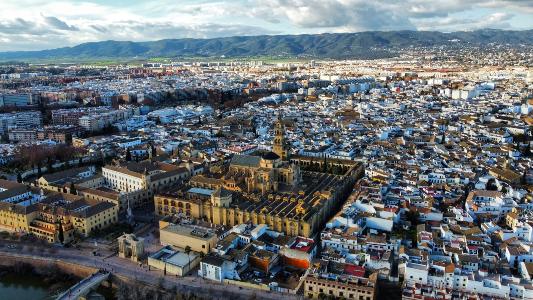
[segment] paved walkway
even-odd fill
[[[139,266],[139,264],[115,256],[110,258],[95,257],[86,251],[82,251],[73,249],[56,248],[55,253],[43,254],[41,250],[27,251],[24,246],[17,249],[12,249],[0,248],[0,255],[6,255],[22,259],[27,258],[55,261],[59,260],[71,263],[99,269],[109,270],[112,274],[139,281],[152,286],[156,286],[161,283],[167,290],[176,286],[180,292],[189,292],[205,297],[212,298],[214,294],[220,299],[250,299],[250,298],[278,300],[285,299],[303,299],[302,296],[275,292],[258,290],[219,283],[207,280],[196,276],[178,277],[168,275],[164,276],[162,271],[156,270],[148,270],[146,266]]]

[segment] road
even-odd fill
[[[302,299],[301,296],[252,289],[219,283],[194,276],[178,277],[168,275],[164,276],[162,271],[156,270],[148,270],[147,266],[142,266],[127,259],[123,259],[116,256],[106,258],[105,256],[93,256],[89,250],[80,250],[69,248],[64,248],[54,247],[53,253],[43,253],[42,248],[34,248],[32,252],[30,246],[20,242],[10,242],[0,241],[0,243],[8,243],[18,245],[14,250],[7,247],[0,248],[0,255],[5,255],[18,258],[22,260],[32,258],[52,261],[59,260],[66,262],[109,271],[113,274],[154,286],[162,283],[165,288],[169,290],[175,286],[182,292],[190,291],[195,294],[206,297],[213,298],[213,295],[218,295],[219,299],[249,299],[254,297],[258,299],[270,299],[274,300],[285,299]]]

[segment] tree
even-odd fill
[[[100,153],[101,163],[100,161],[101,166],[105,166],[106,162],[105,152],[104,154],[103,150],[101,150]]]
[[[126,154],[126,158],[125,156],[126,161],[131,161],[131,157],[132,159],[130,150],[128,147]]]
[[[53,171],[53,161],[49,158],[47,161],[47,169],[48,173],[52,173]]]
[[[507,194],[508,193],[508,189],[506,185],[503,185],[501,191],[503,194]]]
[[[173,295],[177,296],[178,292],[178,289],[176,285],[174,285],[170,288],[169,292],[172,296]]]
[[[22,178],[20,171],[18,174],[17,172],[17,181],[18,183],[22,183],[23,179],[22,181]]]
[[[151,146],[152,158],[156,156],[157,155],[157,151],[156,147],[152,144]]]
[[[416,248],[418,243],[417,232],[417,230],[416,229],[412,229],[408,231],[408,233],[409,237],[412,243],[411,247],[414,248]]]
[[[530,143],[528,142],[524,150],[523,151],[523,155],[526,157],[530,157],[532,153],[531,150]]]
[[[190,262],[191,264],[190,260],[190,256],[191,248],[190,246],[186,246],[184,250],[185,250],[185,253],[187,253],[189,265],[189,269],[190,267]]]
[[[59,227],[58,230],[58,239],[61,244],[63,244],[64,240],[64,234],[62,224],[59,220],[58,222]]]
[[[159,277],[157,280],[156,287],[159,289],[163,289],[164,287],[164,279],[163,277]]]
[[[7,133],[3,133],[5,134],[2,134],[0,140],[3,142],[8,143],[9,141],[9,137]]]
[[[414,210],[408,210],[406,214],[407,221],[408,220],[411,224],[411,226],[415,226],[418,225],[419,221],[419,217],[420,215],[418,211]]]
[[[70,187],[70,193],[74,195],[78,194],[77,193],[77,191],[73,182],[71,182]]]
[[[72,145],[72,134],[67,134],[65,138],[65,143],[70,145],[71,143]]]
[[[118,300],[122,300],[131,299],[130,294],[130,288],[127,284],[123,283],[120,283],[118,286],[117,293],[116,291],[116,296]]]
[[[486,185],[486,189],[490,191],[497,191],[498,189],[498,187],[496,183],[496,179],[494,178],[492,178],[488,180]]]

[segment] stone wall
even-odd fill
[[[67,274],[73,275],[77,277],[86,277],[92,274],[98,270],[98,269],[70,263],[58,260],[52,259],[48,259],[36,257],[30,258],[28,257],[20,258],[16,256],[0,254],[0,266],[12,266],[18,263],[26,263],[32,265],[36,270],[38,272],[40,268],[48,268],[53,265],[57,266],[62,271]]]

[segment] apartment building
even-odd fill
[[[30,141],[36,141],[37,139],[37,132],[35,129],[27,128],[14,128],[16,129],[11,129],[8,134],[9,139],[11,142]]]
[[[5,106],[27,106],[33,104],[33,94],[15,93],[13,94],[0,94],[0,107]]]
[[[86,199],[81,196],[54,192],[45,193],[29,186],[5,180],[0,180],[0,228],[8,231],[28,233],[52,243],[58,242],[67,243],[73,239],[75,235],[88,236],[94,231],[106,228],[118,222],[118,207],[112,203]]]
[[[320,264],[312,269],[305,279],[304,284],[304,295],[308,298],[314,299],[335,298],[339,298],[359,300],[371,300],[375,299],[377,280],[377,273],[371,274],[368,278],[364,277],[365,273],[365,269],[359,266],[347,264],[343,264],[330,261],[320,261]]]
[[[118,192],[130,194],[129,200],[131,206],[139,206],[154,200],[153,199],[154,194],[171,186],[179,183],[190,176],[189,169],[182,167],[178,167],[174,165],[166,163],[158,162],[142,161],[144,162],[131,162],[115,165],[108,165],[102,168],[102,174],[105,179],[105,183],[107,187]]]
[[[10,128],[15,128],[17,127],[22,128],[26,128],[30,127],[34,128],[42,125],[42,116],[41,112],[37,111],[27,111],[23,112],[19,112],[0,114],[0,134],[6,134]]]

